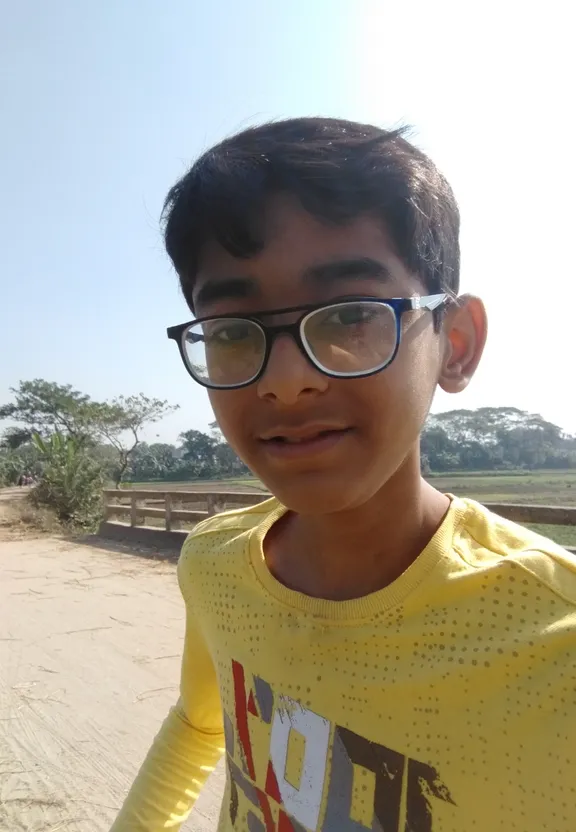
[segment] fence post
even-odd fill
[[[170,494],[166,492],[165,497],[165,531],[171,531],[172,525],[172,499]]]
[[[138,511],[137,500],[136,495],[132,494],[131,497],[131,502],[130,523],[131,527],[138,526]]]
[[[210,493],[206,494],[207,510],[208,516],[212,516],[225,510],[225,500],[221,499],[221,494],[217,493]]]

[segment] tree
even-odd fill
[[[37,379],[32,381],[22,381],[17,388],[11,390],[15,398],[14,402],[0,407],[0,419],[10,419],[21,424],[15,428],[9,428],[4,435],[4,442],[14,443],[33,432],[44,439],[56,434],[73,438],[86,447],[91,448],[94,456],[99,456],[98,444],[103,442],[115,449],[116,461],[112,472],[118,487],[126,471],[132,454],[141,441],[141,434],[146,425],[157,422],[177,408],[161,400],[147,397],[143,394],[128,397],[120,396],[111,401],[99,402],[69,386]]]
[[[162,443],[151,443],[141,442],[135,449],[130,459],[129,470],[129,477],[133,481],[165,480],[177,475],[180,460],[176,447],[170,444]]]
[[[243,463],[229,444],[225,440],[216,421],[209,424],[210,430],[210,435],[194,430],[188,431],[180,436],[183,447],[183,459],[193,463],[194,471],[193,476],[202,477],[220,477],[243,476],[249,473],[247,466]]]
[[[182,446],[182,458],[187,464],[188,474],[192,477],[202,478],[213,476],[217,473],[216,459],[215,454],[218,442],[212,437],[198,430],[191,429],[181,434],[179,438]]]
[[[91,430],[94,412],[94,404],[89,397],[72,388],[71,385],[62,385],[40,379],[30,381],[22,381],[17,388],[10,388],[15,397],[15,402],[0,407],[0,419],[10,419],[21,424],[30,435],[35,432],[43,437],[58,432],[75,437],[83,442],[92,435]]]
[[[0,441],[0,447],[9,450],[16,450],[27,443],[31,441],[32,436],[31,432],[26,428],[12,427],[5,430]]]
[[[250,474],[249,469],[223,437],[222,432],[216,420],[209,424],[212,438],[216,441],[215,455],[216,461],[220,476],[244,476]]]
[[[245,476],[251,473],[245,464],[237,455],[231,446],[227,442],[223,441],[216,446],[215,453],[215,458],[220,477],[233,476]]]
[[[486,407],[475,410],[455,410],[430,416],[422,436],[421,448],[432,471],[463,470],[483,470],[521,468],[572,467],[576,465],[576,439],[568,435],[559,427],[545,420],[541,416],[510,407],[491,408]]]
[[[165,401],[148,397],[142,394],[127,397],[121,396],[108,403],[96,404],[94,413],[93,428],[95,435],[107,442],[115,448],[118,456],[118,462],[115,473],[116,488],[120,485],[127,469],[132,455],[141,442],[141,434],[146,425],[158,422],[179,407],[170,405]]]
[[[17,484],[19,479],[22,474],[27,473],[36,476],[41,473],[41,468],[38,452],[31,441],[20,446],[16,449],[8,448],[0,448],[0,486],[8,486]]]

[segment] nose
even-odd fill
[[[258,394],[260,398],[280,403],[284,405],[293,405],[299,402],[302,398],[322,394],[327,388],[330,380],[318,370],[314,366],[302,353],[292,337],[287,334],[280,334],[274,341],[265,371],[258,383]]]

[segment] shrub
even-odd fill
[[[43,472],[39,483],[32,491],[31,498],[35,505],[45,506],[54,511],[59,521],[66,526],[89,530],[95,528],[102,515],[102,489],[104,485],[104,473],[102,464],[93,458],[79,440],[56,433],[45,440],[35,434],[33,441],[40,453],[43,463]]]

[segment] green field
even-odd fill
[[[480,502],[513,503],[565,506],[576,506],[576,471],[543,471],[541,472],[515,472],[507,474],[490,474],[485,472],[432,476],[428,479],[435,487],[442,491],[472,498]],[[576,526],[558,526],[542,524],[530,524],[530,528],[566,547],[576,548]]]
[[[515,503],[566,506],[576,506],[576,470],[563,471],[513,472],[508,473],[474,472],[455,473],[429,476],[428,480],[441,491],[475,499],[487,503]],[[166,482],[132,483],[128,487],[153,490],[158,489],[206,491],[265,491],[264,486],[255,477],[246,477],[228,480],[206,480],[174,483]],[[531,528],[565,546],[576,547],[576,526],[560,526],[533,524]]]
[[[576,469],[570,471],[513,472],[508,473],[470,472],[432,475],[427,478],[439,490],[488,502],[497,502],[576,506]],[[144,482],[127,484],[128,487],[144,489],[161,489],[209,491],[226,490],[266,491],[264,487],[255,477],[247,477],[225,480],[201,480],[182,482]]]
[[[164,481],[124,483],[123,487],[136,489],[149,490],[200,491],[198,492],[215,491],[249,491],[266,492],[266,489],[260,481],[254,477],[246,476],[248,477],[220,480],[199,480],[176,482]]]
[[[479,501],[567,506],[576,506],[576,470],[565,471],[514,472],[508,473],[467,472],[442,475],[431,475],[428,479],[438,489],[445,492],[473,498]]]

